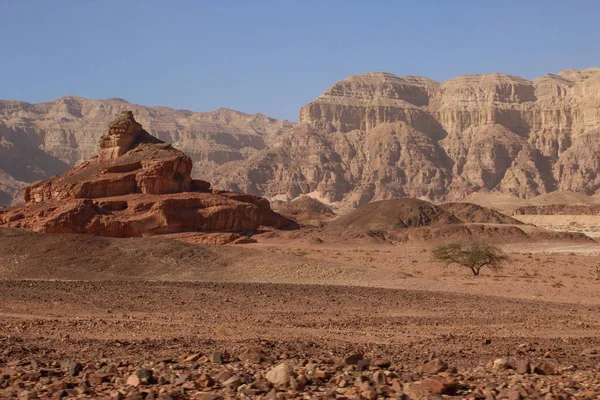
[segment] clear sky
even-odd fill
[[[436,1],[302,0],[191,1],[177,0],[0,0],[0,98],[39,102],[69,94],[92,98],[120,97],[134,103],[205,111],[226,107],[250,113],[261,112],[273,117],[297,120],[299,108],[319,95],[332,84],[351,75],[372,71],[384,71],[400,75],[419,75],[442,81],[458,75],[473,73],[505,72],[530,79],[567,68],[586,68],[600,65],[600,1],[556,0],[440,0]]]

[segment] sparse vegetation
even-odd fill
[[[494,271],[500,271],[503,267],[503,263],[509,259],[498,247],[480,242],[473,242],[466,244],[462,244],[456,243],[439,246],[433,250],[434,259],[448,266],[456,264],[463,267],[470,269],[474,276],[478,276],[482,268],[486,267]]]

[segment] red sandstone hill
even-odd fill
[[[210,183],[191,179],[192,161],[182,152],[150,135],[134,118],[132,112],[124,112],[110,126],[108,134],[100,139],[101,153],[62,175],[46,181],[35,183],[23,190],[24,205],[0,210],[0,227],[19,227],[35,231],[51,233],[91,233],[104,236],[127,237],[194,231],[203,232],[235,232],[244,233],[255,232],[262,226],[274,228],[297,228],[295,222],[272,211],[267,200],[246,194],[221,191],[210,191]]]

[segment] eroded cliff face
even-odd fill
[[[125,108],[132,110],[139,121],[160,139],[185,152],[192,160],[194,177],[210,181],[217,188],[239,190],[274,199],[287,200],[306,194],[328,202],[337,202],[345,206],[357,206],[371,201],[410,196],[435,201],[458,201],[477,191],[494,191],[526,198],[560,189],[594,195],[600,190],[600,179],[597,172],[600,164],[600,68],[568,70],[531,80],[505,74],[465,75],[441,83],[422,77],[399,77],[386,73],[370,73],[351,77],[337,83],[300,110],[300,124],[278,121],[259,114],[249,115],[225,109],[207,113],[196,113],[159,107],[140,107],[117,99],[101,101],[66,97],[47,103],[0,102],[0,201],[17,192],[23,183],[49,178],[97,153],[96,145],[108,123]]]
[[[223,186],[242,188],[256,194],[278,199],[293,198],[306,193],[328,201],[357,206],[371,201],[408,196],[438,201],[463,199],[471,193],[482,190],[495,191],[527,198],[559,189],[591,194],[600,190],[600,150],[598,146],[600,119],[600,69],[593,68],[583,71],[567,70],[555,75],[550,74],[532,81],[504,74],[473,75],[461,76],[442,83],[419,77],[399,77],[386,73],[370,73],[351,77],[334,85],[318,98],[300,110],[300,124],[284,134],[271,145],[243,161],[223,165],[216,170],[213,180]]]
[[[227,162],[244,159],[267,146],[273,139],[293,126],[290,122],[273,119],[261,114],[251,115],[227,109],[221,109],[205,113],[171,109],[166,107],[148,107],[131,104],[121,99],[93,100],[71,96],[66,96],[50,102],[34,104],[18,101],[0,101],[0,204],[9,204],[23,185],[63,173],[72,167],[99,153],[98,142],[105,133],[107,125],[124,110],[130,110],[135,114],[137,121],[159,139],[185,152],[193,161],[193,176],[205,180],[215,168]],[[113,141],[112,145],[118,146],[117,137],[108,135],[106,140]]]
[[[24,205],[0,209],[0,227],[22,228],[49,233],[88,233],[105,236],[128,237],[187,232],[242,234],[257,231],[259,227],[284,228],[294,228],[298,226],[295,222],[272,211],[266,199],[245,194],[210,190],[210,182],[191,179],[192,161],[187,155],[151,135],[135,119],[131,111],[126,111],[110,124],[108,132],[99,142],[99,154],[80,164],[62,175],[32,184],[23,190]],[[225,235],[223,240],[234,240],[240,236]]]

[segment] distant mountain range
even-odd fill
[[[243,191],[273,199],[291,199],[306,194],[324,201],[352,207],[375,200],[397,197],[417,197],[435,201],[459,200],[479,191],[497,192],[526,198],[558,190],[594,194],[600,192],[600,68],[568,70],[530,80],[504,74],[465,75],[441,83],[418,77],[399,77],[386,73],[369,73],[351,77],[337,83],[300,110],[300,124],[273,119],[260,114],[250,115],[227,109],[204,113],[134,105],[118,99],[92,100],[68,96],[46,103],[32,104],[16,101],[0,101],[0,202],[7,203],[27,183],[66,171],[71,166],[95,154],[99,137],[106,132],[108,123],[122,110],[131,110],[150,133],[186,152],[194,162],[193,176],[213,182],[213,186]]]

